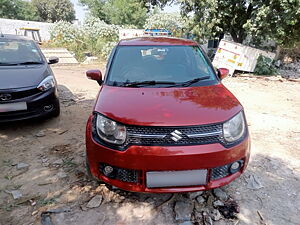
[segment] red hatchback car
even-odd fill
[[[220,80],[229,74],[227,69],[220,69],[216,72],[206,55],[196,42],[190,40],[161,37],[145,37],[133,39],[121,40],[112,52],[108,62],[105,76],[103,80],[100,70],[91,70],[87,72],[87,77],[97,81],[101,86],[93,112],[87,123],[86,136],[87,166],[89,172],[96,178],[124,190],[139,192],[181,192],[206,190],[226,185],[238,177],[245,169],[249,160],[250,148],[250,141],[243,107],[231,92],[224,87]]]

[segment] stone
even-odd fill
[[[203,191],[199,191],[197,192],[192,192],[188,193],[188,197],[191,199],[194,199],[199,196],[203,194]]]
[[[192,225],[195,224],[190,221],[186,221],[178,224],[181,225]]]
[[[204,203],[202,204],[196,203],[195,206],[195,211],[200,212],[204,211],[202,210],[206,208],[206,207]]]
[[[101,195],[96,195],[87,203],[86,207],[89,208],[96,208],[100,206],[102,202],[103,198]]]
[[[40,131],[34,135],[37,137],[42,137],[46,136],[44,131]]]
[[[203,224],[203,217],[202,212],[194,211],[194,216],[195,222],[198,222],[198,224]]]
[[[13,199],[18,199],[22,197],[23,196],[20,190],[14,190],[10,191],[11,195],[12,193]]]
[[[202,204],[206,201],[205,200],[202,196],[198,196],[196,199],[197,203]]]
[[[42,163],[46,163],[48,160],[48,158],[42,158]]]
[[[64,172],[58,172],[56,175],[57,177],[62,179],[67,177],[68,175]]]
[[[215,196],[216,197],[221,200],[225,201],[229,198],[228,197],[227,193],[222,190],[223,189],[218,188],[216,189],[214,189],[213,192]]]
[[[29,167],[29,164],[21,162],[22,163],[18,163],[16,166],[17,170],[25,169]]]
[[[209,195],[207,199],[207,206],[209,207],[213,207],[213,203],[215,199],[213,195]]]
[[[222,217],[220,213],[217,209],[216,209],[212,210],[212,212],[210,214],[210,215],[212,219],[212,220],[217,221],[221,219]]]
[[[59,159],[55,161],[51,164],[59,165],[62,165],[63,164],[63,160],[61,159]]]
[[[180,222],[189,221],[191,220],[191,216],[193,211],[193,203],[191,201],[187,200],[185,201],[177,201],[175,204],[175,209],[174,207],[175,213],[175,220]]]
[[[218,200],[214,202],[213,203],[214,208],[215,207],[224,206],[224,203],[222,201]]]
[[[205,212],[203,214],[204,221],[204,225],[213,225],[213,222],[211,217]]]

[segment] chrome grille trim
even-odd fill
[[[138,138],[153,138],[162,139],[166,137],[168,135],[163,135],[147,134],[143,134],[129,133],[128,135],[129,137]]]
[[[222,131],[221,130],[219,131],[204,133],[192,134],[188,134],[186,135],[190,138],[199,138],[203,137],[216,136],[220,136],[222,135]]]

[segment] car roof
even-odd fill
[[[141,37],[137,38],[127,39],[120,40],[119,44],[117,45],[122,46],[149,46],[153,45],[158,46],[156,45],[165,46],[195,46],[199,45],[195,41],[186,39],[170,37]]]
[[[0,40],[2,39],[17,40],[22,40],[27,41],[31,40],[31,41],[33,40],[29,38],[24,36],[19,35],[5,34],[0,33]]]

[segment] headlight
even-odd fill
[[[39,84],[37,88],[42,91],[46,91],[55,86],[55,80],[53,76],[49,76],[47,77]]]
[[[244,135],[245,131],[245,123],[244,119],[243,112],[241,111],[231,119],[223,124],[223,133],[225,141],[229,142],[233,142],[239,139]]]
[[[97,133],[101,139],[102,139],[107,142],[115,144],[120,145],[124,143],[126,139],[126,127],[122,125],[121,125],[116,122],[105,117],[101,115],[97,114],[96,117],[96,127]]]

